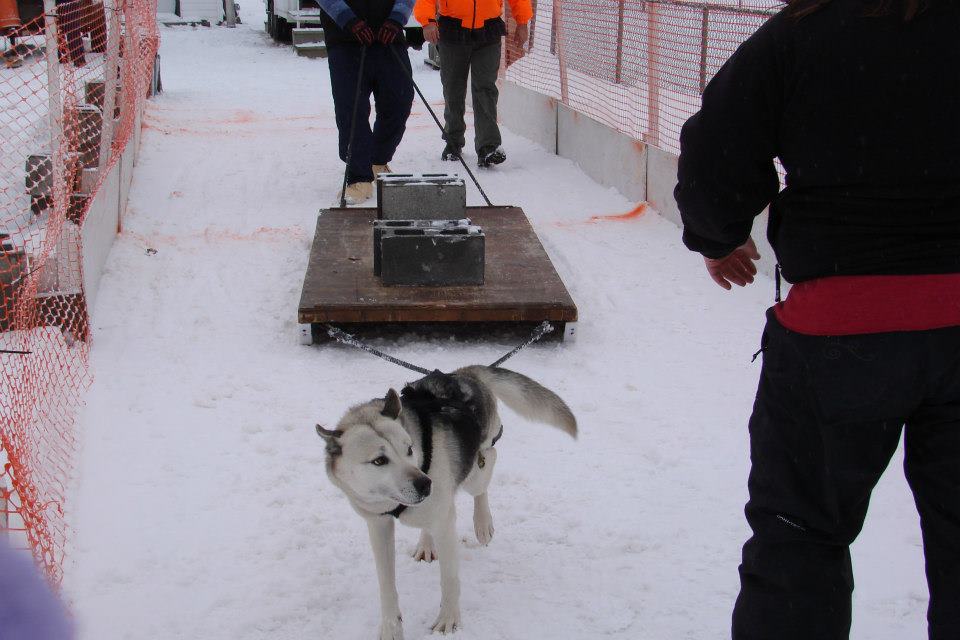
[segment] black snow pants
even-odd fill
[[[752,465],[746,516],[754,534],[744,546],[740,569],[741,589],[733,615],[733,640],[838,640],[848,638],[854,582],[849,547],[861,530],[872,491],[905,433],[905,472],[920,516],[930,599],[928,611],[929,640],[960,640],[960,328],[836,337],[806,336],[781,327],[771,310],[763,338],[764,360],[750,427]]]

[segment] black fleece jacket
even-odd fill
[[[960,273],[960,2],[942,0],[908,23],[898,16],[867,17],[863,0],[835,0],[818,11],[799,20],[782,11],[767,22],[735,52],[704,90],[702,109],[683,126],[676,197],[684,224],[683,240],[687,247],[713,259],[727,255],[748,238],[754,217],[770,204],[768,235],[786,280],[794,282],[835,275]],[[780,158],[786,173],[786,189],[780,191],[773,158]]]

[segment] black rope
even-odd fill
[[[373,347],[362,342],[352,335],[330,324],[325,324],[328,336],[343,344],[349,345],[397,365],[425,375],[430,375],[433,371],[410,363],[387,354]],[[545,321],[538,325],[530,337],[523,343],[519,345],[489,366],[494,369],[503,363],[531,344],[539,340],[545,335],[553,331],[554,327],[549,321]]]
[[[427,375],[431,373],[431,370],[420,367],[386,354],[370,346],[363,343],[353,336],[332,325],[328,324],[326,326],[328,335],[339,342],[346,344],[370,353],[387,361],[417,372]]]
[[[492,368],[498,367],[504,362],[526,347],[542,338],[546,334],[551,332],[555,329],[549,321],[544,321],[536,328],[531,336],[527,341],[516,347],[511,351],[490,365],[488,365]]]
[[[442,133],[445,133],[444,128],[439,119],[415,81],[412,74],[412,70],[405,65],[396,48],[390,46],[390,48],[401,67],[403,68],[420,98]],[[459,152],[456,156],[484,199],[487,205],[493,207],[492,203],[485,193],[471,170]]]
[[[31,351],[11,350],[4,349],[0,349],[0,354],[7,354],[24,355],[31,354]]]
[[[342,188],[341,195],[341,208],[346,208],[346,196],[345,192],[353,153],[353,142],[357,116],[357,111],[361,92],[367,48],[367,45],[362,45],[357,84],[354,100],[353,111],[348,141],[347,156]]]

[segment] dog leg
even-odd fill
[[[431,562],[437,559],[437,554],[432,537],[427,529],[422,529],[420,539],[412,557],[417,561]]]
[[[459,605],[460,587],[458,572],[458,541],[456,531],[456,522],[455,509],[452,505],[449,514],[439,522],[433,533],[439,554],[441,577],[441,606],[439,614],[432,627],[432,631],[438,631],[442,633],[451,633],[461,626]]]
[[[381,606],[381,615],[380,640],[403,640],[402,620],[399,605],[398,593],[396,587],[394,521],[391,517],[378,517],[367,520],[368,530],[378,576]]]
[[[479,543],[484,546],[490,543],[494,534],[493,519],[489,508],[488,489],[497,457],[497,450],[491,447],[481,452],[484,467],[479,467],[479,461],[462,485],[466,492],[474,497],[474,525],[476,537]]]
[[[492,515],[489,508],[488,494],[484,493],[474,497],[474,525],[476,538],[480,544],[486,546],[491,542],[494,534],[494,529]]]

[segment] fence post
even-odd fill
[[[51,205],[56,208],[58,193],[62,199],[61,204],[65,207],[68,194],[66,187],[66,148],[64,144],[64,115],[61,88],[58,27],[56,6],[54,0],[43,0],[47,72],[48,108],[48,116],[50,128],[50,151],[52,171]]]
[[[235,28],[237,23],[236,12],[236,8],[233,0],[224,0],[225,22],[225,27]]]
[[[659,52],[660,46],[659,31],[660,27],[657,8],[655,3],[649,1],[645,3],[646,15],[647,55],[647,95],[648,129],[645,141],[652,146],[658,147],[660,143],[660,107],[659,74]]]
[[[707,65],[707,55],[709,28],[709,6],[704,6],[702,10],[701,38],[700,57],[700,79],[699,77],[700,94],[702,95],[706,85]]]
[[[558,59],[560,82],[561,103],[565,105],[569,104],[567,75],[564,44],[562,11],[561,7],[563,0],[553,0],[553,13],[556,53]]]
[[[9,504],[7,496],[8,492],[6,481],[4,477],[0,477],[0,542],[6,542],[9,532]]]
[[[118,75],[119,71],[119,55],[121,31],[121,7],[123,0],[104,0],[106,9],[110,11],[110,18],[108,22],[107,47],[106,60],[104,70],[104,93],[102,107],[103,120],[101,133],[98,175],[102,181],[104,173],[111,159],[112,146],[114,130]]]
[[[615,80],[615,84],[620,84],[622,81],[622,59],[623,51],[624,29],[625,7],[625,0],[618,0],[618,27],[616,43]]]

